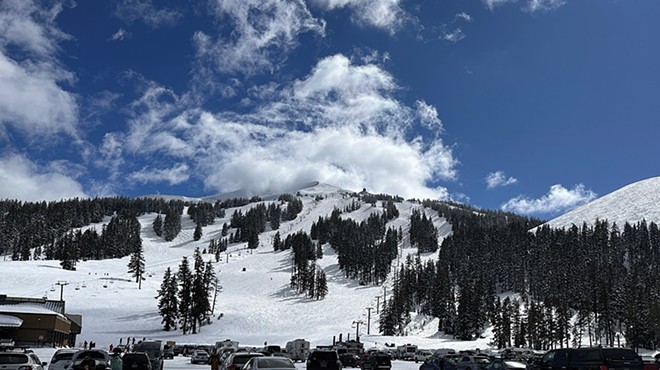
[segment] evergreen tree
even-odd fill
[[[159,237],[163,235],[163,221],[161,216],[160,213],[159,213],[154,220],[152,225],[155,233]]]
[[[146,280],[143,276],[146,269],[144,256],[141,242],[134,246],[134,249],[128,264],[128,272],[136,279],[136,283],[140,283],[140,280]]]
[[[199,221],[196,225],[193,236],[193,240],[196,241],[200,240],[202,236],[202,225]]]
[[[190,268],[187,258],[184,256],[177,272],[177,280],[179,284],[178,296],[179,310],[179,326],[185,335],[192,329],[194,318],[192,315],[192,310],[193,304],[192,300],[193,280],[193,274]]]
[[[168,267],[165,272],[161,286],[158,292],[158,296],[155,298],[159,299],[158,304],[159,313],[163,319],[162,320],[163,327],[166,332],[177,328],[178,308],[178,299],[177,295],[178,289],[176,277],[171,271],[172,270]]]

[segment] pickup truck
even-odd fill
[[[608,347],[604,348],[598,347],[573,348],[571,349],[567,348],[548,351],[543,357],[538,365],[540,370],[644,370],[644,365],[640,356],[634,351],[628,348]]]

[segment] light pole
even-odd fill
[[[369,336],[370,332],[370,318],[372,307],[367,307],[368,314],[367,329],[367,333]]]
[[[351,322],[356,325],[356,341],[359,342],[359,327],[363,322],[360,320],[359,320]]]
[[[59,285],[61,289],[60,297],[60,301],[63,301],[63,292],[64,286],[70,284],[66,281],[59,281],[55,284],[58,285]]]
[[[379,304],[381,296],[380,295],[375,297],[377,300],[376,310],[376,314],[379,314]]]

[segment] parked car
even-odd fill
[[[361,370],[390,370],[392,367],[391,360],[388,354],[384,353],[373,353],[364,359],[361,364]]]
[[[143,352],[130,352],[124,354],[122,358],[122,370],[152,370],[152,366],[151,361],[147,353]]]
[[[422,362],[433,355],[433,354],[434,353],[429,350],[418,350],[413,357],[413,358],[416,363],[422,361]]]
[[[461,356],[459,360],[458,360],[456,364],[457,370],[480,370],[484,368],[490,361],[488,357],[482,356],[475,356],[470,355],[466,356]]]
[[[282,357],[266,356],[257,356],[249,359],[243,366],[242,370],[258,370],[262,369],[277,370],[286,370],[295,369],[295,365],[290,359]]]
[[[79,350],[75,352],[71,360],[71,366],[69,366],[68,370],[81,370],[81,363],[88,357],[95,361],[95,370],[106,370],[110,368],[109,363],[110,358],[108,352],[104,350],[100,349],[89,349],[87,350]]]
[[[199,349],[194,351],[190,357],[190,360],[192,364],[209,364],[209,354],[204,350],[199,350]]]
[[[484,370],[525,370],[528,368],[528,364],[522,361],[505,359],[495,359],[485,366]]]
[[[539,366],[540,370],[549,370],[572,369],[576,368],[587,369],[594,368],[602,370],[614,369],[643,370],[644,366],[642,359],[634,350],[627,348],[609,347],[611,348],[588,347],[571,349],[567,348],[551,350],[546,353],[541,360]]]
[[[73,356],[78,350],[74,349],[65,348],[56,350],[52,357],[48,366],[48,370],[64,370],[69,369],[71,361]]]
[[[432,356],[428,358],[420,365],[419,370],[456,370],[456,362],[453,360],[448,358],[448,356],[442,357],[436,356]]]
[[[26,369],[39,370],[43,370],[47,363],[41,361],[37,355],[31,352],[7,351],[9,352],[0,352],[0,369],[5,370],[21,370]]]
[[[262,353],[254,352],[235,352],[228,356],[222,363],[221,370],[241,370],[244,365],[253,357],[266,357]]]
[[[351,353],[345,353],[338,356],[344,368],[345,367],[359,367],[360,365],[360,358],[358,355]]]
[[[334,350],[326,350],[314,349],[309,355],[306,361],[306,370],[342,370],[343,366],[339,358],[338,353]]]

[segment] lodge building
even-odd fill
[[[9,297],[0,293],[0,342],[11,343],[15,346],[57,346],[72,345],[76,343],[76,336],[81,333],[82,325],[82,315],[65,313],[65,301],[53,300],[42,298]]]

